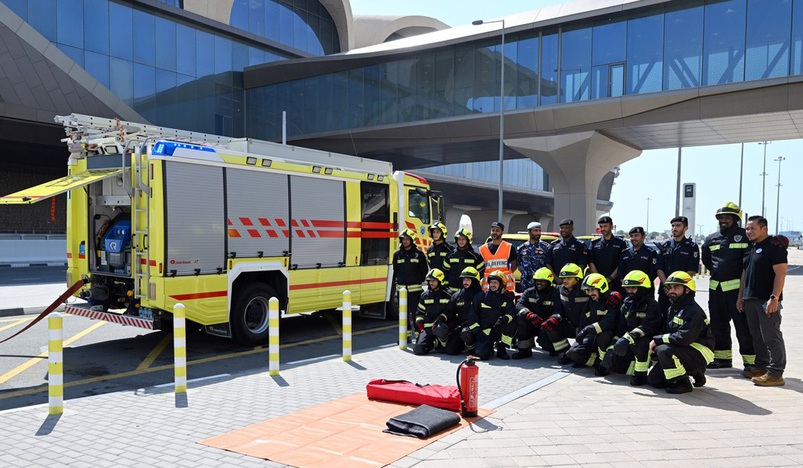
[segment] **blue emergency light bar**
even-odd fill
[[[215,149],[208,147],[183,143],[171,142],[157,142],[152,152],[153,155],[172,156],[176,150],[180,148],[192,150],[216,153]]]

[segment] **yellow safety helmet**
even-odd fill
[[[687,287],[692,291],[696,291],[696,287],[695,280],[687,272],[683,271],[678,271],[671,273],[664,283],[664,285],[679,284]]]
[[[432,280],[437,280],[442,285],[445,279],[445,274],[439,269],[435,268],[428,271],[426,278],[427,281]]]
[[[442,233],[442,237],[444,237],[445,238],[447,234],[447,230],[446,225],[439,221],[431,225],[430,225],[428,229],[431,237],[433,229],[439,229]]]
[[[597,273],[593,273],[585,277],[582,283],[581,288],[582,290],[597,289],[603,294],[607,292],[609,288],[608,283],[606,279],[602,274]]]
[[[480,275],[478,271],[473,267],[465,267],[460,274],[460,278],[469,278],[477,280],[479,283],[480,279]]]
[[[533,278],[534,281],[542,280],[551,283],[554,281],[554,274],[550,269],[545,267],[541,267],[534,273]]]
[[[741,220],[742,211],[739,206],[732,202],[728,202],[723,206],[718,209],[715,216],[717,217],[721,215],[732,215]]]
[[[651,288],[651,282],[647,274],[640,270],[633,270],[626,275],[623,280],[623,287],[641,287],[647,289]]]
[[[400,232],[399,237],[400,239],[404,237],[406,237],[410,238],[414,243],[417,238],[417,235],[415,230],[408,228],[406,228]]]
[[[579,280],[583,280],[583,272],[581,268],[577,265],[573,263],[568,263],[562,267],[559,273],[559,278],[575,278]]]
[[[462,228],[455,233],[455,242],[457,242],[459,236],[460,237],[465,237],[470,245],[472,241],[472,233],[468,229]],[[444,233],[445,235],[445,230]]]
[[[487,277],[486,276],[486,281],[490,283],[491,279],[497,280],[503,288],[505,288],[507,283],[506,279],[504,275],[501,271],[497,270],[489,273]]]

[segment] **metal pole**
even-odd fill
[[[275,297],[269,298],[269,343],[268,347],[269,353],[269,376],[276,376],[280,374],[280,350],[279,329],[280,325],[279,310],[279,300]]]
[[[186,332],[186,317],[185,306],[181,303],[176,303],[173,308],[173,333],[174,355],[174,393],[187,393],[187,387]]]
[[[286,111],[282,111],[282,144],[285,145],[287,144],[287,131],[286,133],[287,126],[286,115]]]
[[[646,228],[646,232],[645,239],[647,235],[648,237],[650,232],[649,229],[649,207],[651,198],[647,197],[649,198],[646,198],[647,202],[647,213]]]
[[[742,192],[743,190],[742,185],[743,181],[744,159],[744,143],[742,143],[741,146],[740,172],[738,205],[741,209],[742,206]]]
[[[762,179],[762,207],[761,216],[766,218],[766,208],[765,204],[766,192],[766,177],[767,173],[766,170],[767,146],[771,142],[765,141],[763,142],[759,142],[759,144],[764,146],[763,167],[763,172],[761,173]]]
[[[352,361],[352,309],[351,292],[347,290],[343,292],[342,311],[342,357],[343,361]]]
[[[48,400],[49,404],[48,411],[48,415],[58,415],[63,413],[63,317],[57,312],[53,312],[48,315]]]
[[[407,334],[408,320],[407,289],[403,286],[399,291],[399,349],[403,350],[407,350]]]
[[[678,149],[677,178],[676,185],[676,201],[675,216],[680,216],[680,207],[681,185],[681,169],[682,149],[680,146]]]
[[[499,179],[498,208],[498,221],[503,222],[503,206],[504,162],[504,115],[505,105],[504,101],[505,97],[504,87],[505,83],[505,21],[502,19],[501,54],[501,74],[500,97],[501,97],[500,108],[499,165],[500,174]]]
[[[779,164],[778,182],[777,186],[776,215],[776,227],[775,234],[778,235],[779,233],[779,216],[780,198],[780,194],[781,182],[780,184],[781,176],[781,162],[787,158],[779,157],[775,159]]]

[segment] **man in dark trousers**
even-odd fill
[[[444,350],[448,339],[448,328],[446,310],[451,297],[448,291],[442,286],[446,276],[438,269],[431,269],[427,274],[426,279],[429,288],[421,294],[417,308],[415,326],[419,334],[413,348],[416,355],[424,355],[434,350]]]
[[[415,312],[423,290],[423,283],[428,270],[426,255],[415,246],[416,232],[411,229],[404,229],[400,234],[400,247],[394,254],[392,259],[394,280],[397,293],[403,287],[407,289],[408,323],[414,323]]]
[[[548,268],[542,267],[533,274],[534,286],[525,290],[521,295],[516,303],[517,321],[517,345],[518,351],[513,355],[513,359],[521,359],[531,357],[535,341],[552,356],[557,356],[568,348],[568,343],[562,335],[553,342],[550,338],[548,331],[542,327],[544,322],[553,318],[553,322],[558,322],[563,315],[563,309],[560,294],[557,289],[553,287],[554,275]]]
[[[583,309],[584,313],[581,317],[580,330],[575,338],[575,342],[566,353],[566,357],[572,360],[576,367],[586,366],[595,368],[595,375],[600,376],[608,375],[609,371],[600,364],[604,358],[606,351],[612,342],[618,326],[619,309],[621,305],[621,295],[617,292],[611,292],[604,276],[596,272],[584,277],[581,288],[587,292],[590,300]]]
[[[488,289],[478,294],[474,298],[468,321],[469,325],[462,336],[466,344],[473,342],[475,347],[475,356],[482,360],[487,360],[492,356],[495,344],[498,357],[504,360],[511,359],[506,350],[516,333],[516,323],[514,319],[514,312],[515,298],[505,290],[506,279],[501,272],[495,271],[486,276]]]
[[[623,251],[620,259],[617,271],[617,275],[620,280],[632,271],[637,270],[644,272],[649,277],[651,284],[648,292],[654,296],[654,282],[657,275],[657,270],[658,254],[656,250],[645,245],[645,232],[642,226],[635,226],[629,232],[631,246]]]
[[[739,225],[741,220],[741,210],[735,203],[728,203],[717,210],[716,215],[720,230],[708,236],[701,249],[702,264],[712,273],[709,283],[709,305],[710,323],[715,340],[714,359],[708,368],[732,368],[732,343],[730,322],[733,322],[745,371],[751,371],[755,363],[755,353],[753,343],[746,316],[737,309],[737,301],[739,293],[741,275],[743,268],[743,257],[749,246],[749,242],[745,230]]]
[[[455,235],[455,240],[457,248],[447,255],[446,260],[443,265],[445,274],[447,275],[447,281],[452,289],[457,290],[461,288],[463,273],[465,269],[470,267],[476,269],[482,279],[484,272],[485,264],[481,255],[473,249],[471,244],[472,240],[472,234],[468,229],[462,228],[457,231]]]
[[[785,384],[783,376],[786,364],[786,355],[784,339],[780,329],[783,292],[788,263],[787,257],[788,253],[780,235],[774,238],[769,237],[767,231],[767,220],[759,215],[748,218],[746,234],[752,245],[745,256],[737,307],[746,315],[753,341],[756,357],[755,365],[752,371],[745,371],[744,375],[751,378],[754,384],[760,386],[780,386]]]
[[[559,273],[565,264],[572,263],[578,265],[582,271],[588,263],[588,253],[586,244],[575,238],[573,234],[574,228],[572,219],[567,218],[560,221],[560,233],[561,239],[552,242],[546,256],[546,265],[555,273]]]
[[[562,365],[574,362],[564,355],[569,346],[568,338],[576,337],[586,305],[591,299],[581,287],[583,276],[582,270],[577,264],[569,263],[562,268],[559,274],[559,285],[555,287],[559,294],[562,305],[563,314],[559,317],[552,316],[541,325],[541,329],[546,332],[549,339],[556,347],[564,350],[563,355],[558,359],[558,363]]]
[[[468,330],[468,320],[474,297],[483,291],[480,284],[481,275],[475,267],[466,267],[460,274],[461,288],[453,294],[447,306],[445,314],[447,318],[447,322],[451,329],[448,336],[445,350],[447,354],[452,355],[460,354],[465,349],[471,351],[474,347],[474,342],[470,340],[466,344],[461,338],[461,334],[464,330]],[[469,331],[467,336],[474,337]]]
[[[588,252],[589,264],[589,269],[591,273],[598,273],[604,275],[611,290],[620,291],[621,281],[617,278],[618,267],[622,253],[627,249],[627,245],[624,240],[613,235],[613,224],[611,216],[602,216],[598,221],[601,237],[592,240],[591,247]]]
[[[692,277],[699,272],[699,248],[690,238],[685,237],[688,229],[688,219],[684,216],[679,216],[671,219],[671,228],[672,238],[662,243],[657,245],[659,249],[657,275],[663,285],[669,273],[677,271],[684,271]],[[666,289],[662,287],[659,290],[659,303],[664,319],[666,319],[670,303]]]
[[[438,269],[446,273],[444,266],[448,255],[454,251],[454,247],[446,241],[447,227],[439,221],[429,226],[429,234],[432,240],[432,245],[428,247],[426,252],[430,269]],[[446,288],[449,288],[448,276],[442,285]]]

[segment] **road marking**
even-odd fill
[[[48,352],[46,351],[41,353],[37,356],[11,370],[0,377],[0,384],[3,384],[15,376],[36,364],[42,361],[48,357]],[[95,330],[106,323],[105,321],[101,321],[96,323],[68,339],[64,341],[63,346],[65,347]]]
[[[342,331],[341,324],[337,322],[331,312],[327,311],[326,311],[322,314],[332,326],[335,331],[338,335],[342,335]]]
[[[140,371],[149,368],[158,357],[170,343],[173,337],[173,333],[169,332],[163,338],[156,346],[146,357],[142,362],[136,369],[136,370]]]
[[[17,321],[18,320],[22,320],[18,317],[14,318],[12,318],[0,319],[0,323],[11,322]],[[28,316],[24,319],[27,320],[32,320],[36,317],[34,316]]]
[[[226,374],[221,374],[210,376],[193,379],[187,380],[187,383],[190,383],[202,381],[222,378],[231,376],[228,373]],[[174,382],[164,384],[156,385],[155,384],[154,388],[161,388],[174,386]]]
[[[127,377],[173,369],[173,364],[168,364],[141,370],[136,370],[63,383],[65,388],[94,383],[102,382]],[[198,359],[186,362],[188,366],[232,358],[259,353],[267,353],[266,347],[258,347],[251,350]],[[47,384],[40,386],[8,393],[0,394],[0,400],[20,396],[35,394],[47,390]],[[281,348],[287,348],[333,340],[342,338],[336,335],[281,345]],[[354,332],[353,335],[361,335],[374,332],[394,329],[398,329],[398,324],[379,327]]]
[[[312,362],[316,361],[329,359],[334,357],[338,357],[341,355],[339,354],[332,354],[328,355],[311,358],[295,361],[284,363],[287,365],[293,365]]]
[[[22,319],[16,319],[16,321],[12,324],[1,327],[0,326],[0,331],[3,331],[21,324],[30,320],[32,318],[24,318]]]

